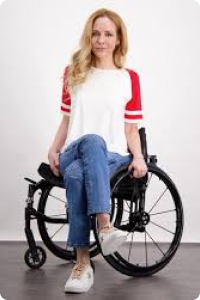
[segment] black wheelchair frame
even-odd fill
[[[132,240],[128,242],[112,255],[103,256],[106,261],[114,268],[123,274],[130,276],[147,276],[152,275],[165,267],[175,254],[180,244],[183,230],[183,210],[181,198],[175,185],[168,175],[157,166],[157,159],[156,155],[148,155],[145,129],[144,127],[139,129],[142,150],[148,169],[147,174],[141,178],[133,178],[133,170],[128,171],[128,165],[121,166],[112,176],[110,180],[111,192],[111,220],[114,226],[122,230],[128,231]],[[38,269],[46,262],[46,252],[43,247],[37,245],[31,228],[31,221],[36,219],[38,227],[42,240],[45,245],[53,254],[62,259],[74,261],[76,258],[76,251],[59,245],[62,243],[53,241],[48,232],[46,225],[50,226],[51,224],[64,226],[69,224],[67,204],[65,203],[65,209],[64,213],[54,216],[45,215],[52,189],[64,189],[62,178],[54,175],[48,164],[43,163],[38,167],[38,172],[43,178],[37,182],[29,178],[24,178],[29,182],[28,193],[25,210],[25,233],[29,247],[24,256],[25,262],[31,269]],[[90,258],[94,257],[100,253],[103,255],[98,238],[96,215],[91,216],[91,228],[94,234],[95,241],[91,243],[90,250]],[[161,242],[155,241],[149,231],[153,226],[153,230],[159,235],[158,229],[166,232],[168,237]],[[168,191],[168,199],[162,201],[165,206],[163,210],[152,213],[153,209],[161,203],[161,198],[165,197]],[[37,209],[34,208],[34,197],[37,190],[41,191]],[[133,239],[136,234],[134,249],[135,253],[132,260],[137,259],[137,262],[130,261],[132,251]],[[150,187],[155,176],[156,180],[156,186],[149,192]],[[156,223],[153,219],[156,215],[159,219],[159,223],[165,219],[165,224]],[[145,261],[140,262],[143,257],[141,246],[145,245],[144,253]],[[154,201],[153,197],[158,191],[162,194]],[[157,255],[154,259],[156,250],[163,255],[161,258]],[[144,244],[140,239],[144,233],[145,239]],[[171,218],[164,218],[168,212]],[[169,236],[173,236],[172,241],[169,243]],[[64,202],[57,197],[53,196],[58,201]],[[148,202],[151,208],[147,211]],[[165,227],[168,221],[170,228]],[[172,208],[167,207],[172,202]],[[158,182],[162,184],[158,189]],[[154,263],[149,261],[155,259]],[[92,261],[91,261],[93,268],[95,267]],[[148,255],[150,250],[151,257]]]

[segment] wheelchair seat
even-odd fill
[[[41,163],[37,171],[43,179],[44,179],[49,183],[54,186],[64,188],[63,178],[62,175],[58,176],[55,175],[52,171],[49,164],[42,162],[44,163]],[[118,173],[121,171],[123,171],[128,168],[127,167],[128,165],[126,164],[122,166],[118,168],[119,169],[115,172]]]
[[[41,163],[37,171],[41,176],[43,178],[47,181],[54,186],[60,187],[64,188],[63,181],[63,179],[61,175],[59,177],[54,174],[51,169],[49,164],[42,162],[44,163]]]
[[[48,182],[54,186],[64,188],[64,185],[62,175],[59,176],[59,177],[54,174],[50,168],[50,165],[46,163],[42,162],[44,163],[41,163],[37,171],[41,176],[43,178]],[[145,128],[143,127],[139,129],[140,138],[141,142],[142,152],[144,156],[144,157],[146,161],[148,156],[147,153],[147,148],[146,137]],[[119,172],[127,168],[127,166],[122,166],[116,171]],[[128,152],[131,153],[129,149],[128,148]]]

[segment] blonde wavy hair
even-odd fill
[[[71,63],[67,67],[67,75],[64,79],[64,85],[66,90],[71,94],[74,86],[84,82],[86,78],[87,72],[90,68],[95,62],[95,57],[91,50],[91,40],[93,24],[98,17],[102,17],[106,16],[112,21],[113,21],[116,27],[116,31],[120,41],[119,45],[117,45],[113,53],[113,57],[114,63],[116,67],[120,68],[124,67],[127,51],[128,53],[128,45],[127,30],[125,25],[121,17],[115,12],[105,8],[103,8],[98,10],[91,14],[86,23],[79,43],[80,49],[73,54],[71,58]]]

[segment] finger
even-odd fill
[[[59,155],[58,153],[55,157],[55,166],[58,167],[59,165]]]
[[[146,173],[147,172],[141,172],[139,173],[140,177],[144,177]]]
[[[59,164],[59,162],[56,158],[55,163],[55,167],[58,168]]]
[[[129,171],[133,169],[133,165],[130,164],[128,167],[128,169]]]
[[[59,173],[55,173],[54,174],[56,177],[60,177],[60,174]]]
[[[53,173],[54,171],[54,165],[52,164],[50,164],[50,168]]]
[[[143,177],[143,173],[140,171],[136,170],[135,172],[135,176],[136,178],[140,178]]]
[[[52,165],[51,167],[50,165],[50,168],[54,175],[59,176],[59,171],[57,167],[54,166],[56,165]]]
[[[60,175],[59,171],[55,169],[53,173],[54,173],[55,176],[59,177]]]

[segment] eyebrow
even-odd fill
[[[93,29],[92,32],[101,32],[99,30]],[[115,33],[111,30],[105,30],[107,31],[103,31],[106,32]]]

